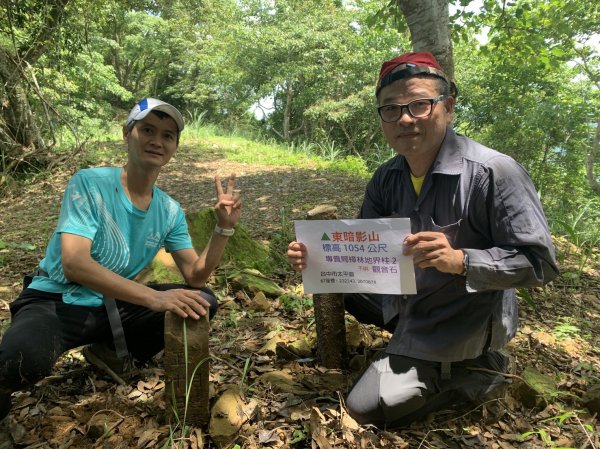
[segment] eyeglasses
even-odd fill
[[[392,123],[398,121],[404,113],[405,108],[412,118],[424,118],[430,116],[436,103],[445,99],[447,95],[441,95],[433,98],[416,99],[406,104],[389,104],[381,106],[377,108],[379,115],[384,122]]]

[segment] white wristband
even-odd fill
[[[235,233],[235,229],[233,228],[228,229],[222,228],[217,224],[216,224],[214,229],[214,233],[224,236],[231,236]]]

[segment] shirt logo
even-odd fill
[[[155,248],[160,245],[161,238],[159,233],[158,232],[154,233],[154,235],[151,231],[150,234],[147,239],[145,243],[145,246],[149,248]]]

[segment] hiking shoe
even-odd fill
[[[509,377],[516,375],[516,365],[514,356],[512,354],[508,353],[504,350],[497,351],[505,357],[505,367],[504,371],[505,373],[510,375]]]
[[[120,384],[124,385],[125,383],[123,379],[131,377],[134,373],[134,365],[130,355],[124,358],[119,358],[114,350],[102,343],[95,343],[86,346],[82,349],[82,353],[87,362],[99,368],[108,374],[116,381]]]
[[[516,373],[516,366],[514,356],[503,351],[498,351],[505,359],[504,367],[501,372],[505,374],[503,382],[499,384],[491,390],[487,392],[484,398],[484,402],[495,399],[502,399],[504,398],[509,385],[512,384],[512,380]]]
[[[11,393],[2,392],[4,393],[0,393],[0,422],[8,415],[11,409],[12,404],[11,401]]]

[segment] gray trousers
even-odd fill
[[[492,392],[509,380],[501,374],[479,371],[470,368],[481,368],[500,373],[506,372],[508,368],[508,357],[497,351],[487,352],[475,359],[450,363],[450,376],[442,376],[442,367],[440,362],[434,362],[385,353],[383,350],[368,367],[351,390],[346,400],[346,406],[351,416],[361,424],[372,424],[382,427],[394,427],[406,425],[441,409],[465,405],[483,400]],[[345,295],[345,309],[363,323],[374,324],[393,332],[398,318],[384,325],[380,299],[375,295],[357,295]]]

